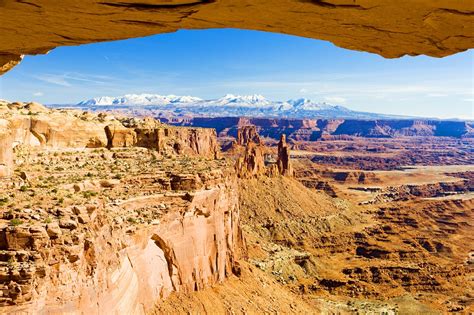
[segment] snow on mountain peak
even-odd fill
[[[103,96],[80,102],[78,106],[86,107],[91,106],[114,106],[121,107],[146,106],[148,105],[164,107],[153,109],[168,111],[182,114],[187,113],[195,115],[224,116],[240,116],[271,117],[279,116],[284,117],[303,117],[326,116],[337,117],[342,115],[349,116],[356,113],[342,106],[328,104],[324,102],[316,102],[306,98],[292,99],[284,102],[280,101],[272,101],[259,94],[247,95],[241,95],[227,94],[218,99],[204,100],[200,98],[191,96],[164,95],[154,94],[128,94],[118,97]]]
[[[95,98],[78,103],[78,105],[145,105],[166,105],[172,103],[193,103],[197,102],[202,101],[200,98],[191,96],[185,96],[167,95],[167,96],[156,94],[127,94],[117,97],[109,97],[107,96]]]

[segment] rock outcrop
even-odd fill
[[[232,167],[226,160],[216,159],[219,152],[215,130],[167,126],[153,119],[134,119],[85,112],[50,110],[37,103],[0,103],[0,177],[11,176],[0,183],[0,306],[5,313],[58,313],[91,314],[101,313],[144,314],[173,292],[189,292],[203,289],[223,281],[237,269],[236,261],[245,250],[240,229],[237,178]],[[13,173],[14,152],[18,172]]]
[[[95,204],[59,209],[60,217],[51,216],[48,223],[21,223],[17,226],[0,223],[0,262],[2,273],[0,304],[4,312],[44,313],[54,312],[83,313],[108,313],[139,314],[149,311],[155,304],[173,292],[188,292],[199,290],[222,281],[231,274],[242,247],[242,237],[239,226],[239,210],[235,177],[223,173],[205,190],[207,174],[194,191],[146,196],[125,200],[119,205],[102,206]],[[125,213],[149,207],[160,204],[162,210],[153,212],[155,219],[149,224],[142,224],[137,230],[131,220],[124,223],[121,218]],[[21,214],[24,221],[30,215],[26,212]]]
[[[9,130],[3,129],[2,131],[1,122],[0,120],[0,177],[8,177],[12,174],[13,168],[13,147],[12,138]]]
[[[0,14],[2,39],[0,43],[0,73],[7,71],[19,62],[24,54],[43,54],[56,47],[74,45],[144,36],[175,31],[183,29],[226,28],[240,28],[283,33],[331,41],[339,47],[376,53],[388,58],[421,54],[442,57],[472,48],[474,30],[473,15],[474,9],[470,1],[407,1],[388,2],[383,0],[365,1],[317,0],[267,0],[249,3],[237,0],[203,1],[134,1],[124,2],[91,0],[78,3],[73,1],[35,3],[8,0],[3,2]],[[86,27],[78,27],[77,21],[81,21]],[[32,27],[25,26],[25,20]]]
[[[270,152],[272,150],[262,142],[254,126],[244,126],[239,128],[237,141],[231,150],[238,153],[242,151],[243,145],[241,144],[245,144],[245,149],[243,153],[240,153],[235,166],[237,173],[240,178],[250,178],[262,175],[270,176],[271,177],[280,175],[287,176],[293,176],[293,170],[290,159],[290,149],[286,141],[286,137],[283,133],[281,136],[277,151],[277,159],[275,160]]]
[[[249,178],[264,174],[266,173],[266,168],[264,158],[263,146],[256,144],[252,142],[248,142],[245,148],[245,151],[243,155],[237,159],[236,166],[237,173],[240,178]]]
[[[12,134],[14,145],[22,144],[26,145],[39,147],[62,148],[72,147],[76,148],[97,147],[104,147],[107,143],[107,138],[104,131],[105,124],[95,119],[88,120],[85,116],[80,115],[76,116],[77,113],[58,112],[29,114],[29,110],[25,106],[18,110],[12,109],[9,114],[4,116],[10,123],[9,128]]]
[[[280,138],[280,141],[278,145],[278,156],[277,163],[278,169],[280,174],[286,176],[293,176],[293,170],[290,159],[290,149],[286,141],[286,135],[282,134]]]
[[[248,126],[243,126],[238,129],[237,138],[237,144],[242,146],[246,146],[249,142],[252,142],[256,144],[262,144],[262,142],[256,128],[256,126],[252,125]]]
[[[124,117],[117,117],[100,113],[96,114],[74,110],[51,110],[38,103],[4,103],[0,115],[5,121],[3,129],[8,129],[11,135],[14,146],[21,144],[29,146],[55,148],[94,148],[105,147],[112,148],[137,146],[155,150],[160,154],[197,155],[208,158],[217,158],[220,150],[217,142],[215,129],[176,127],[163,124],[156,120],[151,118],[140,119]]]
[[[105,131],[108,139],[107,146],[109,148],[138,146],[155,150],[161,154],[197,155],[209,158],[217,158],[219,154],[219,148],[216,135],[215,130],[211,129],[195,128],[181,128],[163,125],[153,128],[130,128],[123,126],[121,123],[117,122],[105,127]]]

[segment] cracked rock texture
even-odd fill
[[[0,74],[7,71],[16,65],[24,54],[42,54],[56,47],[123,39],[176,31],[180,29],[235,28],[259,30],[289,34],[329,41],[340,47],[374,53],[390,58],[422,54],[441,57],[453,54],[474,47],[474,3],[470,1],[442,0],[403,0],[397,1],[375,0],[266,0],[256,1],[234,0],[130,0],[118,1],[106,0],[62,1],[44,0],[40,1],[4,0],[0,2]]]
[[[160,303],[173,292],[189,293],[202,290],[223,281],[235,272],[240,257],[245,254],[245,245],[239,223],[238,182],[233,168],[223,159],[216,159],[218,149],[215,130],[170,127],[150,118],[140,119],[110,116],[70,110],[51,110],[37,103],[0,103],[0,313],[17,314],[142,314],[150,312],[156,303]],[[127,142],[114,142],[106,132],[107,127],[115,125],[135,136],[129,148]],[[105,148],[107,143],[112,143],[110,150]]]

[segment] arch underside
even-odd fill
[[[394,58],[406,55],[425,55],[443,57],[474,47],[474,2],[454,0],[401,0],[397,1],[377,0],[171,0],[61,0],[2,0],[0,6],[0,74],[9,70],[19,63],[23,54],[42,54],[59,46],[67,46],[145,36],[176,31],[182,29],[231,28],[258,30],[289,34],[329,41],[338,46],[350,49],[375,53],[387,58]]]

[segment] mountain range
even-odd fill
[[[261,95],[238,95],[228,94],[220,98],[205,100],[197,97],[187,96],[148,94],[127,94],[123,96],[115,97],[104,96],[78,102],[75,107],[91,110],[119,110],[150,115],[157,117],[174,115],[175,116],[214,117],[237,117],[296,118],[342,118],[365,119],[397,119],[410,118],[405,116],[390,115],[355,111],[343,106],[330,104],[323,102],[316,102],[306,98],[292,99],[285,101],[272,101]]]

